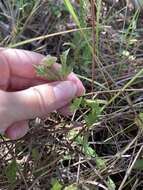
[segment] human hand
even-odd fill
[[[66,81],[49,82],[44,79],[38,77],[33,66],[40,63],[44,56],[40,54],[23,50],[11,49],[0,48],[0,133],[5,135],[11,139],[18,139],[24,136],[28,131],[28,120],[37,117],[41,117],[47,115],[51,112],[57,110],[61,111],[64,114],[67,109],[67,105],[71,100],[77,96],[81,96],[84,92],[84,88],[80,80],[72,73],[68,76]],[[55,64],[55,68],[59,66]]]

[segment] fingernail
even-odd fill
[[[77,78],[75,74],[71,73],[68,77],[68,80],[72,81],[75,85],[76,83],[77,88],[78,86],[77,94],[75,95],[79,96],[83,96],[81,95],[85,94],[85,89],[81,81]]]
[[[77,87],[73,82],[69,81],[63,81],[65,82],[61,82],[56,86],[54,88],[54,92],[58,103],[60,101],[65,101],[72,100],[75,96],[77,92]]]

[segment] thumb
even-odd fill
[[[25,120],[30,119],[37,117],[40,117],[49,113],[62,107],[71,101],[76,95],[77,91],[77,87],[73,82],[69,81],[62,81],[64,82],[53,83],[36,86],[30,88],[22,91],[17,92],[13,92],[7,93],[10,95],[8,95],[10,99],[9,113],[12,115],[9,117],[13,118],[13,122]]]

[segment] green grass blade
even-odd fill
[[[78,18],[72,5],[69,0],[64,0],[64,3],[66,7],[72,16],[77,26],[80,28],[80,22]]]

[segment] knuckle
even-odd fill
[[[8,100],[7,93],[1,90],[0,91],[0,98],[1,102],[0,107],[0,134],[4,134],[4,133],[8,127],[12,124],[13,120],[11,116],[12,115],[12,111],[11,113],[10,108]]]
[[[33,87],[34,96],[36,97],[37,108],[39,113],[41,113],[41,115],[43,115],[47,112],[45,99],[43,94],[38,87]]]
[[[3,52],[4,51],[0,51],[0,69],[1,73],[0,78],[0,89],[7,90],[10,82],[10,68],[9,64],[10,66],[9,62]]]

